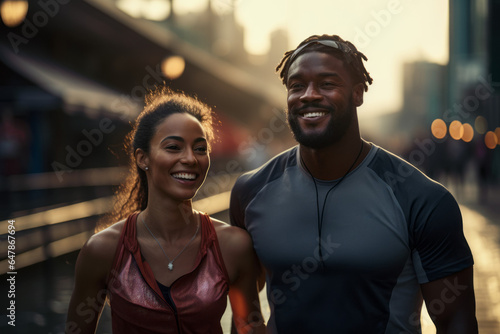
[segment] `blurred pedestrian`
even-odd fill
[[[363,104],[363,96],[372,80],[363,63],[367,58],[351,43],[337,36],[315,35],[304,40],[295,50],[287,51],[277,68],[287,91],[287,119],[298,145],[276,156],[260,168],[241,175],[232,191],[230,211],[232,224],[248,229],[265,274],[271,316],[266,326],[273,333],[420,333],[420,314],[423,299],[439,333],[477,333],[473,279],[473,257],[462,230],[462,217],[457,202],[444,187],[428,178],[409,163],[378,146],[361,138],[356,109]]]
[[[159,88],[148,98],[147,105],[136,121],[132,132],[128,137],[131,159],[130,175],[117,197],[117,206],[113,216],[116,223],[93,235],[81,250],[76,264],[75,285],[69,308],[66,329],[66,333],[94,333],[106,298],[110,301],[113,333],[222,333],[220,321],[226,309],[228,294],[239,333],[261,332],[265,330],[261,317],[255,274],[256,258],[247,232],[224,223],[192,208],[192,199],[205,180],[210,164],[210,143],[213,136],[211,109],[201,102],[182,93],[175,93],[165,88]]]

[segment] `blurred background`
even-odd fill
[[[212,151],[212,167],[207,180],[195,199],[196,206],[227,222],[228,195],[234,181],[241,172],[257,167],[282,150],[295,145],[284,116],[286,93],[274,69],[285,52],[312,34],[337,34],[355,44],[369,59],[365,66],[375,81],[365,96],[364,105],[358,110],[363,137],[401,156],[450,189],[462,205],[494,227],[498,225],[500,196],[500,0],[401,0],[351,1],[177,0],[0,0],[0,250],[1,308],[8,306],[6,273],[11,271],[7,250],[9,225],[15,225],[15,269],[17,273],[17,333],[63,333],[67,304],[72,290],[74,263],[79,249],[93,232],[97,219],[110,209],[114,192],[126,173],[128,162],[123,146],[125,137],[142,107],[146,91],[163,82],[174,89],[195,95],[215,109],[218,121],[218,139]],[[488,300],[486,325],[498,325],[500,312],[491,313],[493,300]],[[497,261],[499,238],[492,239],[493,261]],[[8,317],[1,317],[0,330],[13,330],[7,324]],[[102,333],[107,331],[108,319],[104,314]],[[499,292],[500,281],[487,285]],[[498,231],[485,229],[483,234],[493,236]]]

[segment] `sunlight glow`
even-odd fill
[[[173,1],[173,6],[174,12],[178,15],[184,15],[195,12],[194,13],[203,11],[207,8],[208,4],[208,0],[191,0],[187,1],[184,0],[180,1]]]
[[[173,11],[177,17],[205,11],[209,5],[213,12],[230,14],[234,10],[234,18],[244,29],[244,46],[251,57],[265,55],[271,48],[270,34],[278,29],[282,29],[288,33],[288,47],[283,50],[276,50],[269,61],[276,64],[280,61],[276,55],[296,47],[304,39],[312,35],[330,34],[339,36],[354,43],[369,59],[366,65],[374,82],[366,96],[361,117],[369,117],[400,110],[403,104],[401,92],[402,82],[402,64],[414,61],[428,61],[443,65],[448,62],[448,36],[448,0],[373,0],[368,2],[364,0],[352,0],[348,2],[337,0],[272,0],[178,0],[173,2]],[[145,8],[152,7],[156,0],[118,0],[124,11],[135,17],[145,17]],[[227,45],[221,40],[215,47],[217,54],[222,56],[227,53]],[[160,0],[165,3],[171,2]]]
[[[169,16],[171,12],[170,4],[168,1],[158,0],[144,0],[140,1],[136,0],[118,0],[116,3],[117,7],[129,15],[135,18],[141,18],[154,21],[161,21],[166,20]]]

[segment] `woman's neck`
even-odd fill
[[[187,235],[192,235],[191,230],[195,229],[198,221],[198,217],[197,212],[193,210],[191,200],[187,200],[182,202],[168,201],[163,201],[160,203],[153,201],[148,201],[148,207],[139,215],[141,215],[140,219],[143,219],[151,230],[153,230],[156,235],[166,240],[174,241]]]

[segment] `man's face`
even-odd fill
[[[353,85],[351,77],[342,60],[332,55],[320,52],[308,52],[299,56],[291,65],[288,72],[287,85],[288,96],[287,100],[288,108],[288,122],[296,140],[304,146],[317,149],[329,146],[340,140],[349,129],[355,115],[355,106],[361,105],[363,92],[362,84]]]

